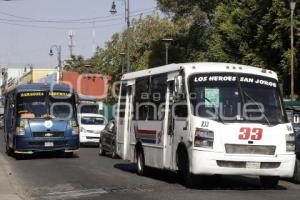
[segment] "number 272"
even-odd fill
[[[262,138],[263,129],[259,128],[252,128],[252,129],[247,127],[243,127],[239,129],[241,134],[239,134],[239,139],[242,140],[249,140],[247,139],[256,140],[261,140]]]

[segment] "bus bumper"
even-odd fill
[[[79,137],[77,136],[71,136],[73,137],[57,138],[26,138],[16,137],[15,142],[15,151],[13,151],[17,154],[32,154],[38,152],[62,151],[67,153],[71,152],[75,152],[79,150]]]
[[[192,150],[191,167],[190,169],[192,174],[199,175],[212,175],[216,174],[223,175],[245,175],[268,176],[292,177],[294,172],[295,162],[295,154],[289,154],[273,156],[267,156],[259,155],[261,156],[241,155],[236,155],[220,153],[212,152],[197,150]]]

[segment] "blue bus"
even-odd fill
[[[10,91],[5,93],[4,130],[6,145],[6,152],[10,155],[20,156],[26,154],[32,154],[37,152],[54,151],[59,151],[64,152],[67,157],[72,157],[74,152],[79,151],[79,131],[77,119],[76,102],[76,96],[73,90],[70,86],[59,84],[37,84],[19,85]]]

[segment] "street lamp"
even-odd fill
[[[53,52],[54,48],[57,52],[58,68],[58,72],[57,81],[59,82],[61,78],[62,68],[61,52],[61,46],[59,45],[52,45],[49,52],[49,55],[52,56],[54,55],[54,50]]]
[[[129,0],[124,0],[125,4],[125,20],[127,24],[127,30],[126,47],[126,64],[127,68],[126,71],[127,73],[130,72],[130,32],[129,34],[130,26],[130,7]],[[117,13],[115,1],[114,2],[113,0],[112,5],[110,12],[113,15]]]
[[[167,66],[168,63],[168,53],[169,47],[171,43],[173,40],[172,38],[163,38],[162,41],[164,42],[166,51],[165,56],[165,62]]]
[[[292,0],[290,1],[291,17],[291,99],[294,100],[294,29],[293,31],[294,27],[294,12],[296,4],[297,3]]]

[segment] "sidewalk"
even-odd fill
[[[13,186],[9,176],[10,176],[8,171],[6,170],[8,169],[6,165],[5,167],[4,155],[0,152],[0,200],[21,200],[21,199],[14,190],[15,187]]]

